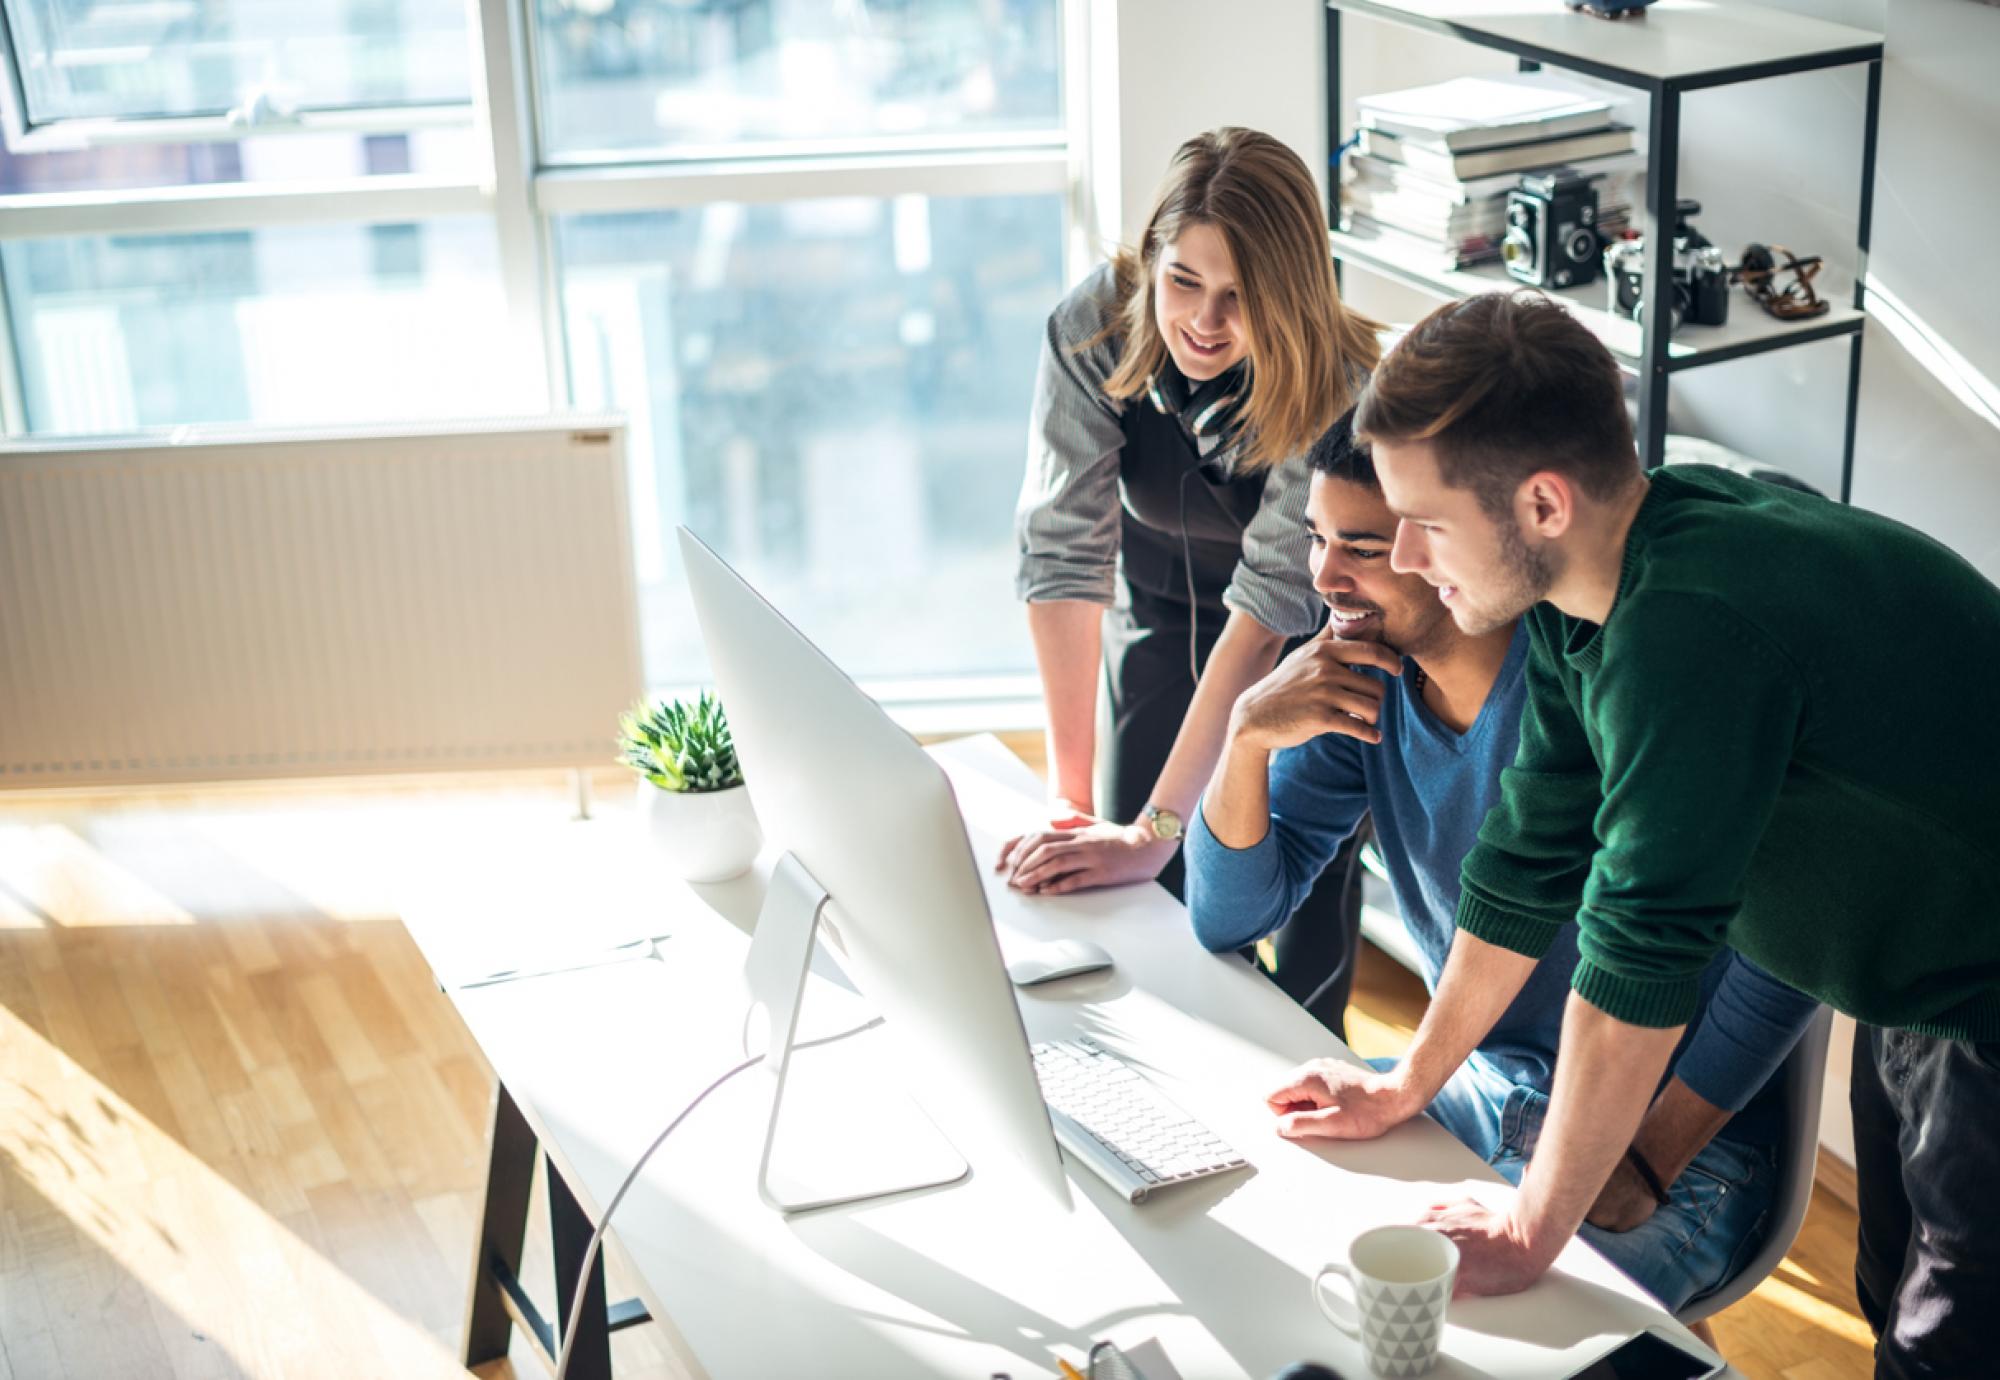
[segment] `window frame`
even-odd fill
[[[73,116],[41,121],[32,120],[12,22],[0,4],[0,139],[9,153],[21,154],[71,151],[136,143],[171,142],[228,142],[239,138],[285,132],[374,134],[403,133],[421,129],[471,127],[477,120],[477,100],[303,108],[294,115],[250,125],[232,124],[228,113],[116,117]]]
[[[0,239],[248,230],[313,223],[409,224],[448,216],[487,215],[493,219],[512,343],[505,355],[522,369],[515,394],[533,411],[571,404],[552,229],[554,216],[695,206],[709,201],[768,202],[847,196],[864,197],[1060,194],[1064,200],[1063,281],[1077,282],[1095,256],[1096,200],[1086,166],[1091,130],[1091,30],[1087,0],[1058,0],[1060,123],[1046,130],[753,145],[750,152],[692,146],[607,155],[543,156],[531,0],[477,0],[470,56],[473,98],[469,104],[311,111],[281,123],[232,127],[224,118],[72,119],[30,127],[12,33],[0,13],[0,136],[16,154],[103,147],[140,141],[223,142],[290,132],[401,133],[468,123],[485,134],[483,153],[466,176],[390,175],[293,184],[227,183],[139,189],[0,195]],[[941,726],[1021,727],[1040,723],[1039,681],[1028,670],[1018,675],[895,679],[874,688],[906,718]],[[0,441],[28,436],[24,380],[4,276],[0,273]]]

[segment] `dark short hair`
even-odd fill
[[[1353,431],[1366,443],[1429,441],[1447,485],[1473,490],[1495,516],[1507,511],[1522,480],[1544,469],[1562,473],[1599,501],[1613,498],[1641,473],[1617,363],[1605,346],[1565,308],[1537,291],[1519,290],[1480,295],[1440,308],[1417,324],[1382,360],[1357,405]]]
[[[1350,408],[1309,448],[1307,460],[1311,469],[1330,477],[1362,485],[1378,492],[1380,485],[1368,446],[1354,436],[1355,409]]]

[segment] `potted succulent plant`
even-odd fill
[[[747,872],[763,843],[722,704],[705,690],[694,700],[642,702],[620,717],[621,761],[639,775],[638,800],[641,816],[661,855],[679,876],[693,882],[721,881]]]

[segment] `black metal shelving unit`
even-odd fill
[[[1554,0],[1541,12],[1497,0],[1328,0],[1325,31],[1329,150],[1342,144],[1341,24],[1344,12],[1511,53],[1525,69],[1540,65],[1571,70],[1648,94],[1648,140],[1642,229],[1646,239],[1646,294],[1643,325],[1627,322],[1572,296],[1572,304],[1639,379],[1638,445],[1648,467],[1663,461],[1669,385],[1674,373],[1821,340],[1845,337],[1850,341],[1840,493],[1843,502],[1851,495],[1883,49],[1880,35],[1754,5],[1656,7],[1640,18],[1612,21],[1566,10]],[[1867,65],[1855,280],[1851,306],[1799,324],[1759,316],[1742,324],[1670,331],[1672,230],[1678,193],[1681,98],[1688,92],[1855,64]],[[1338,179],[1331,179],[1329,221],[1336,264],[1353,263],[1446,300],[1505,286],[1508,280],[1472,271],[1441,271],[1339,231]]]

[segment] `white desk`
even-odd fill
[[[714,1377],[1048,1376],[1058,1354],[1079,1363],[1093,1340],[1158,1344],[1185,1380],[1269,1375],[1295,1359],[1321,1359],[1352,1378],[1368,1374],[1357,1346],[1324,1322],[1309,1300],[1307,1279],[1358,1230],[1411,1217],[1439,1197],[1505,1187],[1439,1127],[1423,1119],[1374,1142],[1310,1150],[1278,1139],[1261,1098],[1295,1063],[1339,1049],[1326,1030],[1238,959],[1208,955],[1193,940],[1180,905],[1150,885],[1051,900],[1017,896],[989,873],[988,897],[1004,943],[1074,932],[1104,943],[1118,968],[1021,995],[1031,1039],[1088,1031],[1145,1067],[1175,1099],[1244,1151],[1255,1170],[1167,1191],[1136,1208],[1074,1168],[1075,1211],[1064,1214],[983,1166],[981,1146],[963,1146],[976,1172],[958,1187],[786,1218],[762,1205],[754,1183],[771,1082],[753,1069],[713,1096],[667,1143],[623,1204],[613,1229],[643,1276],[647,1307],[672,1321],[696,1363]],[[568,827],[573,861],[487,854],[477,869],[442,866],[406,907],[406,921],[478,1041],[587,1210],[594,1215],[665,1121],[739,1054],[743,1004],[734,980],[763,889],[760,876],[692,891],[646,879],[638,829],[616,821]],[[1437,1376],[1561,1377],[1639,1327],[1672,1321],[1590,1249],[1573,1243],[1549,1278],[1513,1299],[1455,1301]],[[988,737],[935,749],[951,775],[979,858],[993,858],[1002,837],[1043,817],[1038,782]],[[459,991],[456,982],[518,961],[556,934],[569,951],[665,931],[662,958]],[[852,1024],[855,998],[816,981],[805,1018],[820,1033]],[[533,881],[573,866],[568,879]]]

